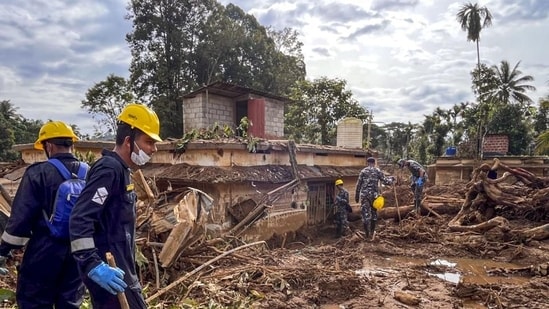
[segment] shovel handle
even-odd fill
[[[126,296],[124,292],[118,292],[117,295],[121,308],[122,309],[130,309],[129,306]],[[106,255],[107,262],[109,266],[113,267],[117,267],[116,264],[114,256],[109,252],[107,252]]]

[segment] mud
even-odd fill
[[[549,308],[549,278],[531,271],[532,266],[549,262],[549,240],[534,241],[507,238],[507,231],[496,228],[485,234],[449,232],[447,224],[453,217],[443,215],[442,218],[409,216],[398,222],[391,220],[379,220],[375,240],[364,240],[360,220],[351,222],[348,234],[341,238],[335,238],[335,226],[331,224],[301,230],[294,234],[274,237],[263,245],[253,247],[228,255],[168,291],[149,305],[153,308],[407,308]],[[140,264],[139,270],[146,297],[151,296],[165,286],[227,250],[243,244],[237,238],[224,243],[182,256],[173,268],[156,270],[153,248],[143,244],[139,249],[148,262]],[[10,275],[1,279],[1,287],[14,290],[15,284],[15,264],[20,256],[10,263]],[[427,194],[446,195],[460,197],[457,187],[433,187],[428,189]],[[526,229],[540,224],[524,220],[511,220],[511,229]],[[406,203],[406,189],[397,193],[402,204]]]

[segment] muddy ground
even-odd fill
[[[447,225],[452,216],[445,215],[441,218],[409,215],[400,222],[392,220],[379,220],[376,238],[372,241],[364,239],[360,221],[350,222],[350,234],[338,239],[334,237],[335,227],[331,224],[303,230],[285,239],[281,237],[230,254],[170,289],[150,303],[151,308],[423,308],[549,308],[549,278],[530,270],[530,266],[542,265],[549,262],[549,241],[531,241],[509,237],[509,231],[495,228],[485,234],[448,232]],[[181,257],[179,263],[167,271],[157,271],[151,246],[140,247],[147,262],[140,258],[140,273],[146,297],[151,297],[164,286],[231,248],[241,245],[236,238],[221,245],[211,246],[203,251]],[[1,287],[13,290],[15,286],[14,273],[19,254],[10,265],[11,274],[1,279]],[[460,196],[460,189],[430,187],[426,194]],[[510,221],[512,229],[523,229],[541,224],[522,220]],[[408,203],[406,192],[399,195],[401,205]]]

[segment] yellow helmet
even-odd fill
[[[383,196],[379,195],[373,202],[373,204],[372,206],[377,210],[381,210],[384,206],[384,200]]]
[[[156,141],[160,142],[163,140],[159,137],[160,129],[160,125],[159,120],[155,112],[143,104],[131,103],[126,106],[119,115],[117,119],[129,125],[133,128],[136,128],[140,130]]]
[[[70,126],[65,123],[61,121],[51,121],[44,124],[41,128],[39,132],[38,137],[34,144],[34,148],[39,150],[43,150],[43,142],[53,138],[71,138],[74,143],[79,138],[75,134]]]
[[[338,185],[343,185],[343,180],[341,179],[337,179],[335,182],[336,187]]]

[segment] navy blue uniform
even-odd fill
[[[408,164],[407,167],[411,174],[411,189],[414,195],[414,205],[417,213],[419,213],[422,194],[424,184],[427,182],[427,174],[423,166],[417,162],[413,160],[405,160]],[[420,186],[416,185],[416,181],[421,177],[423,180],[423,184]]]
[[[341,187],[339,192],[336,197],[335,209],[336,211],[335,215],[336,231],[336,236],[338,237],[342,236],[344,231],[348,228],[348,219],[347,219],[349,203],[349,194],[347,190]]]
[[[70,222],[71,248],[78,265],[79,270],[86,286],[90,292],[93,308],[120,308],[118,298],[101,287],[88,277],[88,272],[105,260],[105,252],[111,252],[116,260],[117,266],[125,272],[124,280],[128,286],[125,291],[130,309],[146,308],[136,272],[135,259],[135,224],[136,216],[135,209],[136,197],[131,180],[131,170],[115,152],[107,150],[103,150],[101,158],[93,164],[89,172],[86,186],[82,192],[71,214]]]
[[[4,256],[8,254],[10,250],[26,246],[22,261],[18,273],[16,296],[18,307],[23,309],[32,308],[78,308],[82,302],[85,289],[80,278],[75,261],[71,255],[70,244],[69,240],[54,238],[47,227],[45,216],[49,218],[51,214],[58,187],[65,180],[54,166],[47,162],[40,162],[31,165],[26,169],[14,199],[9,220],[2,236],[2,242],[0,246],[0,255]],[[51,157],[58,159],[73,173],[78,173],[79,162],[71,153],[61,153]]]

